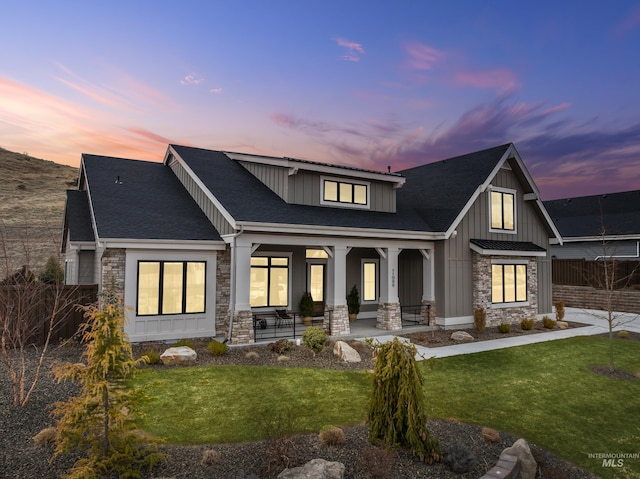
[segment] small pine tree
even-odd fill
[[[135,428],[139,414],[133,408],[140,395],[139,391],[130,387],[130,381],[136,372],[137,361],[133,359],[132,349],[124,329],[124,318],[122,304],[116,297],[109,297],[101,306],[93,305],[84,308],[87,321],[80,327],[85,347],[82,359],[87,363],[65,364],[54,367],[54,373],[58,382],[66,379],[77,380],[81,387],[80,395],[55,404],[54,415],[58,417],[56,428],[56,447],[53,458],[72,451],[80,451],[87,456],[78,460],[67,475],[67,479],[96,479],[108,476],[139,478],[144,467],[150,469],[165,457],[157,451],[158,440],[147,435]]]
[[[44,266],[44,270],[40,276],[40,280],[45,283],[50,284],[62,284],[64,280],[64,271],[61,263],[57,257],[52,255],[48,259]]]
[[[384,344],[375,346],[377,354],[373,384],[369,402],[368,414],[369,438],[372,443],[378,440],[382,440],[391,447],[403,446],[409,448],[420,460],[428,463],[439,462],[441,458],[438,441],[431,438],[426,426],[427,422],[423,385],[423,377],[415,361],[416,349],[413,344],[402,342],[396,338]]]

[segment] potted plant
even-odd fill
[[[302,319],[304,325],[311,325],[315,307],[311,292],[305,291],[302,296],[299,305],[300,312]]]
[[[358,290],[355,284],[347,296],[347,301],[349,320],[351,322],[355,321],[360,310],[360,299]]]

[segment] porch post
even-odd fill
[[[235,283],[234,288],[233,311],[231,339],[231,344],[247,344],[254,343],[253,317],[250,304],[250,285],[251,263],[251,243],[247,243],[238,241],[232,251],[232,276]]]
[[[328,329],[331,335],[336,336],[350,334],[350,330],[346,300],[346,260],[347,250],[346,246],[335,246],[333,249],[333,257],[329,259],[327,266],[327,279],[326,304],[324,322],[325,329]]]
[[[398,262],[399,248],[387,248],[379,250],[380,258],[380,293],[377,316],[377,327],[381,329],[390,330],[402,330],[400,305],[398,294]]]
[[[434,324],[435,318],[435,301],[434,278],[434,271],[433,250],[422,250],[423,259],[422,263],[423,281],[423,292],[421,306],[421,324]]]

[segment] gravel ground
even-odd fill
[[[468,474],[455,474],[444,464],[427,465],[417,461],[405,450],[390,452],[368,443],[366,425],[344,427],[346,442],[341,446],[322,446],[317,434],[297,435],[286,439],[234,444],[216,444],[196,446],[162,446],[168,461],[156,469],[151,477],[207,479],[214,478],[273,478],[288,464],[290,468],[318,457],[346,464],[345,478],[478,478],[495,464],[501,451],[512,444],[518,438],[501,432],[499,441],[494,443],[483,439],[480,427],[459,423],[455,420],[445,421],[429,421],[428,428],[432,436],[438,438],[444,452],[458,441],[471,449],[477,464]],[[73,457],[58,458],[50,464],[52,446],[36,446],[32,437],[46,427],[54,425],[50,414],[52,402],[65,399],[76,392],[76,387],[69,383],[56,384],[48,373],[43,376],[31,401],[23,409],[12,405],[11,385],[4,367],[0,366],[2,373],[0,377],[0,479],[55,478],[68,469],[74,461]],[[257,366],[274,365],[285,367],[317,367],[337,369],[373,369],[373,363],[370,350],[364,345],[351,343],[361,352],[364,361],[354,364],[346,364],[335,358],[330,347],[315,357],[304,347],[294,347],[288,354],[288,361],[282,362],[267,346],[235,347],[222,357],[213,357],[206,350],[206,341],[194,341],[199,365],[240,364]],[[539,466],[538,478],[594,479],[598,477],[561,460],[531,443],[532,450]],[[77,362],[82,350],[77,346],[58,347],[50,356],[51,360]],[[159,344],[146,344],[134,347],[136,355],[149,347],[161,349]],[[210,464],[202,464],[203,453],[208,450],[213,459]],[[28,360],[31,365],[35,360],[35,354],[30,354]],[[258,354],[248,357],[250,350]]]

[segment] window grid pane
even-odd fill
[[[324,265],[320,264],[311,264],[310,267],[309,290],[315,302],[316,301],[324,301]]]
[[[492,265],[492,303],[499,303],[503,302],[503,280],[502,275],[503,271],[501,265]]]
[[[324,183],[324,201],[338,201],[338,182],[325,180]]]
[[[187,265],[186,292],[185,294],[186,298],[185,313],[203,313],[205,310],[205,262],[189,262]]]
[[[516,265],[516,301],[526,301],[527,299],[526,276],[527,278],[526,269],[526,265]]]
[[[286,307],[288,302],[288,269],[284,268],[271,268],[270,272],[269,297],[269,306],[282,306]]]
[[[508,230],[514,230],[514,195],[505,193],[503,196],[503,229]]]
[[[504,292],[504,302],[515,302],[515,269],[514,265],[504,265],[504,274],[503,272],[504,282],[503,286]]]
[[[160,262],[140,262],[138,266],[138,293],[137,297],[138,301],[137,310],[138,315],[158,315],[159,300],[160,268]]]
[[[497,192],[491,192],[491,227],[495,229],[502,229],[502,197],[501,193]]]
[[[377,298],[376,289],[376,263],[369,262],[363,264],[363,301],[375,301]]]
[[[258,307],[267,306],[268,274],[268,268],[251,267],[250,284],[250,305],[253,307]]]
[[[183,288],[183,263],[169,263],[164,263],[163,280],[163,287],[162,310],[162,314],[176,314],[182,312]]]
[[[353,203],[353,185],[348,183],[339,183],[339,201],[342,203]]]
[[[355,204],[366,205],[367,203],[367,187],[364,185],[354,185],[354,202]]]

